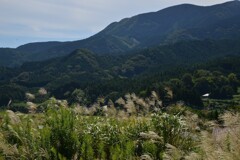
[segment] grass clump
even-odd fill
[[[164,112],[160,111],[149,114],[137,116],[137,115],[119,117],[103,116],[93,116],[83,115],[72,108],[65,106],[60,106],[56,107],[52,106],[46,112],[26,114],[15,113],[9,110],[1,113],[0,130],[0,159],[54,159],[58,160],[67,159],[74,159],[90,160],[94,159],[119,160],[131,159],[129,160],[146,159],[214,159],[238,159],[239,155],[240,124],[239,113],[228,112],[220,113],[217,121],[201,118],[189,109],[176,107],[178,108]]]

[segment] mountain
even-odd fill
[[[91,37],[84,40],[66,43],[47,49],[51,52],[55,50],[59,51],[62,53],[72,51],[79,48],[86,48],[97,53],[113,53],[124,52],[132,49],[141,48],[157,45],[160,43],[173,42],[184,39],[195,39],[214,38],[218,39],[235,37],[240,35],[240,1],[232,1],[227,3],[206,7],[198,6],[186,4],[175,6],[161,10],[157,12],[147,13],[124,19],[119,22],[115,22],[106,27],[103,31]]]
[[[34,87],[47,86],[50,88],[57,88],[61,85],[73,82],[81,84],[101,82],[114,79],[115,78],[126,79],[131,78],[145,74],[153,74],[165,71],[178,66],[190,66],[199,63],[203,63],[212,59],[213,59],[228,55],[240,55],[240,41],[234,40],[197,40],[193,41],[183,41],[172,44],[158,46],[130,53],[127,55],[99,55],[88,50],[82,49],[77,50],[66,56],[56,58],[41,62],[31,62],[25,63],[18,69],[19,71],[16,75],[11,78],[10,81],[27,87]]]
[[[23,59],[22,60],[23,56],[21,56],[21,53],[14,49],[8,48],[0,48],[0,66],[9,66],[14,67],[12,66],[17,66],[21,65],[24,60]]]
[[[190,41],[183,41],[172,44],[155,46],[139,51],[132,52],[127,55],[100,55],[85,49],[79,49],[63,57],[59,57],[40,62],[30,62],[24,63],[20,68],[8,68],[0,67],[0,90],[3,96],[6,93],[5,99],[0,100],[0,105],[5,104],[9,102],[9,98],[23,100],[25,92],[36,92],[37,88],[44,87],[49,91],[49,96],[53,96],[57,98],[65,99],[77,88],[81,88],[93,102],[98,96],[106,96],[118,98],[124,94],[133,92],[138,93],[144,91],[142,94],[148,93],[156,87],[162,87],[155,84],[167,81],[168,83],[171,78],[181,78],[186,73],[190,72],[193,74],[199,69],[204,69],[216,73],[219,71],[225,76],[231,73],[235,73],[240,78],[240,72],[239,68],[240,60],[240,40],[192,40]],[[214,60],[211,64],[208,62]],[[225,84],[226,79],[223,79]],[[180,95],[186,95],[181,93]]]
[[[85,48],[101,55],[104,54],[115,54],[124,53],[149,47],[156,46],[160,44],[169,44],[184,40],[194,40],[213,39],[217,40],[222,39],[238,39],[240,36],[240,1],[231,1],[225,3],[206,7],[187,4],[184,4],[167,8],[159,11],[137,15],[130,18],[126,18],[118,22],[115,22],[106,27],[105,29],[93,36],[83,40],[68,42],[52,42],[32,43],[21,46],[15,49],[17,53],[21,58],[19,63],[26,61],[38,61],[66,55],[77,49]],[[9,61],[8,66],[12,66],[11,57],[4,60],[7,62]],[[0,50],[0,59],[2,55],[2,50]],[[5,63],[0,65],[6,65]]]

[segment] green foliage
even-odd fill
[[[195,132],[195,126],[198,126],[201,121],[207,119],[198,119],[190,110],[183,107],[184,111],[178,107],[178,109],[169,111],[174,114],[160,113],[145,117],[113,118],[89,116],[84,116],[74,113],[73,108],[61,108],[49,109],[46,113],[36,114],[19,114],[9,111],[5,114],[1,114],[0,125],[0,157],[7,159],[54,159],[58,160],[73,159],[81,159],[85,160],[100,159],[112,160],[117,159],[121,160],[128,159],[138,159],[141,157],[150,157],[153,159],[161,159],[167,156],[185,157],[192,153],[199,154],[199,141],[201,132]],[[237,123],[236,115],[232,120],[231,113],[224,117],[229,120],[227,121],[222,118],[221,113],[213,111],[212,114],[217,115],[218,119],[223,120],[222,124],[228,122]],[[228,152],[232,152],[233,145],[232,137],[232,133],[224,139]],[[199,126],[206,131],[211,130],[209,124],[203,124],[206,128]],[[181,111],[181,116],[174,112]]]
[[[47,114],[48,119],[46,121],[47,124],[50,129],[50,142],[55,149],[56,149],[57,153],[59,153],[68,159],[69,159],[73,158],[77,151],[79,143],[78,140],[78,136],[76,132],[75,131],[75,125],[76,121],[72,111],[67,109],[60,108],[60,110],[49,110]]]
[[[24,88],[21,87],[17,85],[13,84],[8,84],[0,86],[0,107],[5,106],[7,106],[10,100],[11,101],[23,101],[25,97],[25,95]]]
[[[58,99],[67,99],[71,104],[78,102],[88,105],[96,100],[99,96],[103,96],[112,99],[113,101],[129,92],[133,92],[143,97],[149,96],[152,90],[155,90],[160,96],[165,105],[181,100],[192,106],[202,108],[201,95],[207,93],[211,93],[211,98],[216,98],[220,99],[231,98],[239,85],[239,67],[240,61],[238,56],[228,56],[217,58],[229,54],[230,50],[232,54],[239,53],[240,48],[236,47],[239,41],[225,40],[214,41],[212,40],[205,40],[201,41],[186,41],[177,43],[170,45],[163,45],[135,52],[124,56],[116,55],[112,55],[100,56],[87,50],[78,50],[63,58],[58,58],[42,62],[33,62],[25,64],[20,68],[10,69],[0,68],[0,90],[2,90],[0,97],[0,105],[7,105],[10,99],[15,101],[19,100],[23,100],[23,95],[27,91],[36,95],[36,102],[40,103],[53,95]],[[46,88],[50,92],[44,97],[38,96],[36,88],[42,87]],[[166,87],[170,88],[174,92],[171,98],[166,93]],[[210,54],[213,58],[208,58]],[[185,59],[188,57],[193,57],[190,59]]]
[[[26,104],[27,103],[21,102],[19,103],[14,103],[10,105],[12,106],[9,106],[9,109],[15,112],[18,111],[24,113],[28,113],[29,112],[27,107]]]
[[[182,118],[177,115],[172,115],[165,113],[161,113],[154,115],[152,119],[152,122],[157,133],[163,137],[164,144],[166,144],[168,143],[174,146],[178,146],[180,148],[184,150],[191,150],[193,146],[193,140],[191,136],[191,133],[189,132],[185,122]]]
[[[43,151],[41,147],[41,142],[39,138],[42,135],[38,131],[36,127],[37,126],[38,128],[38,123],[34,122],[32,118],[29,116],[24,116],[20,118],[20,117],[12,112],[8,112],[8,117],[7,115],[4,121],[1,125],[1,134],[3,134],[4,139],[2,139],[2,143],[9,144],[16,147],[13,147],[7,145],[5,149],[8,154],[2,155],[6,158],[10,158],[18,157],[22,159],[30,159],[43,158],[47,158],[47,155],[40,151]]]
[[[204,70],[200,69],[202,70],[196,70],[194,74],[185,74],[182,80],[176,79],[174,79],[170,80],[169,86],[173,91],[173,100],[177,100],[181,99],[182,100],[188,104],[192,104],[199,107],[203,106],[203,104],[201,100],[201,95],[208,93],[210,98],[217,99],[231,99],[233,95],[237,93],[237,87],[239,83],[239,81],[235,74],[231,73],[227,76],[220,72]]]
[[[78,103],[82,105],[86,104],[86,100],[87,102],[86,97],[84,91],[80,89],[76,89],[71,93],[69,101],[71,103]]]
[[[148,155],[152,155],[150,156],[155,159],[159,159],[160,158],[158,154],[159,153],[159,149],[157,145],[152,142],[149,141],[145,141],[145,143],[144,141],[142,145],[143,149],[143,153]]]

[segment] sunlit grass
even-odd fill
[[[97,116],[84,115],[73,108],[62,106],[49,107],[49,109],[42,113],[28,114],[16,113],[9,111],[0,113],[1,117],[0,128],[0,158],[5,159],[87,159],[110,159],[131,159],[135,160],[147,157],[153,159],[217,159],[220,157],[224,159],[236,159],[240,156],[239,153],[240,144],[239,129],[240,121],[238,113],[227,112],[219,116],[219,121],[211,121],[207,119],[201,118],[186,107],[179,105],[170,107],[166,112],[161,111],[149,113],[144,115],[138,115],[136,114],[129,116],[128,111],[123,111],[123,116],[95,115]]]

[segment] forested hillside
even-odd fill
[[[216,53],[220,54],[218,58],[209,57],[208,61],[204,54],[200,56],[199,55],[193,56],[189,60],[178,58],[169,56],[162,61],[156,57],[157,53],[170,53],[174,54],[174,48],[172,45],[169,50],[165,46],[163,51],[159,48],[146,50],[136,54],[129,55],[128,58],[121,56],[116,57],[112,56],[100,57],[86,50],[77,50],[68,56],[63,58],[54,59],[44,62],[32,63],[27,63],[18,69],[13,69],[3,68],[0,70],[1,74],[1,105],[7,105],[11,99],[13,102],[24,101],[26,92],[37,93],[39,88],[44,88],[48,90],[48,94],[45,98],[53,96],[60,99],[72,99],[75,90],[78,89],[82,90],[87,105],[93,102],[99,97],[105,97],[114,100],[127,93],[135,93],[140,96],[147,97],[153,89],[162,95],[162,100],[167,104],[176,102],[182,100],[191,106],[200,107],[204,106],[201,100],[201,96],[206,93],[211,93],[211,98],[226,99],[232,98],[233,95],[236,94],[239,84],[240,64],[240,59],[239,54],[222,56],[229,52],[217,52],[210,48],[205,52],[201,50],[202,54],[211,51],[213,55]],[[189,45],[177,44],[176,54],[186,48],[186,55],[189,51]],[[148,58],[143,57],[149,54]],[[169,93],[171,93],[171,98],[169,98]],[[194,44],[197,42],[190,42]],[[178,46],[184,46],[183,48]]]

